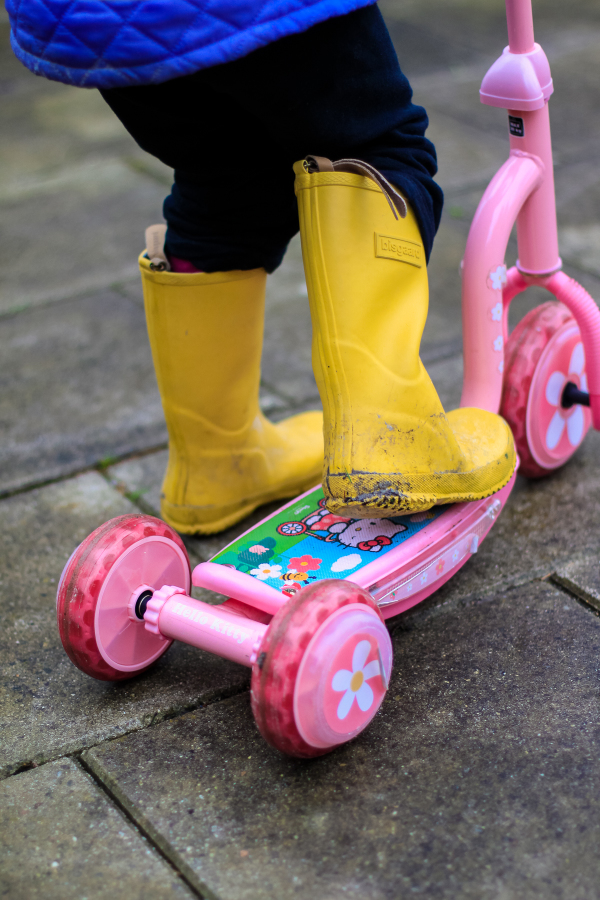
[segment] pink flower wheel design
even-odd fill
[[[90,534],[74,552],[64,568],[57,591],[57,617],[61,640],[66,653],[74,664],[85,673],[99,680],[114,681],[129,678],[148,667],[168,649],[172,642],[146,631],[143,620],[131,614],[132,601],[165,585],[173,585],[189,591],[191,577],[188,557],[180,537],[165,523],[148,515],[130,514],[110,520]]]
[[[549,301],[526,315],[510,336],[506,346],[504,389],[500,411],[511,427],[521,462],[520,472],[531,478],[541,477],[566,463],[581,443],[591,424],[591,416],[588,409],[579,405],[564,409],[561,402],[565,385],[570,381],[583,391],[588,391],[585,370],[585,356],[578,326],[570,312],[561,303]]]
[[[392,666],[392,649],[390,637],[377,606],[368,593],[350,582],[341,579],[321,581],[306,588],[287,602],[274,617],[264,637],[252,671],[251,692],[252,708],[259,731],[271,745],[290,756],[311,757],[322,755],[359,734],[371,721],[384,699]]]

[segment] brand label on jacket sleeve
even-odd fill
[[[417,267],[422,267],[424,263],[424,251],[422,245],[417,243],[396,237],[383,235],[375,233],[375,256],[390,259],[401,261]]]

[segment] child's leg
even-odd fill
[[[298,229],[292,164],[310,152],[336,159],[351,156],[367,161],[402,189],[416,213],[428,256],[441,215],[442,192],[432,178],[436,170],[435,148],[424,136],[428,122],[425,110],[411,103],[412,89],[400,69],[388,32],[376,5],[324,22],[308,31],[273,43],[239,60],[158,85],[103,91],[104,97],[140,145],[175,170],[175,185],[163,208],[168,225],[167,248],[172,255],[191,261],[204,272],[263,266],[269,272],[279,264],[288,242]]]
[[[427,114],[411,102],[411,89],[401,72],[387,30],[375,6],[324,24],[213,73],[214,84],[233,95],[263,122],[275,146],[298,158],[310,153],[331,159],[354,158],[370,164],[400,190],[408,202],[408,216],[396,220],[381,190],[368,177],[333,169],[327,162],[324,171],[307,171],[302,163],[295,165],[304,257],[313,323],[313,364],[324,408],[325,462],[323,483],[330,510],[352,516],[393,515],[445,503],[483,498],[505,486],[514,471],[516,459],[511,431],[501,418],[482,410],[456,410],[447,417],[418,355],[428,304],[426,259],[441,212],[441,193],[433,181],[436,154],[424,135]]]
[[[212,69],[157,85],[105,91],[103,96],[141,147],[174,169],[174,185],[163,206],[168,227],[166,248],[168,254],[192,262],[198,270],[208,272],[263,268],[270,272],[279,265],[289,241],[298,229],[297,207],[294,194],[293,159],[273,144],[262,122],[235,99],[213,88]]]
[[[377,7],[369,7],[263,48],[240,60],[157,87],[141,89],[147,93],[146,116],[132,133],[144,147],[176,168],[176,186],[165,204],[169,251],[208,272],[219,268],[275,267],[298,224],[291,207],[291,177],[286,174],[293,161],[312,153],[331,158],[350,157],[371,163],[402,191],[414,214],[406,229],[394,220],[381,193],[372,190],[372,183],[358,175],[331,173],[309,175],[297,167],[304,255],[314,327],[313,362],[325,413],[325,485],[330,507],[358,516],[394,514],[431,505],[485,496],[505,485],[515,467],[515,453],[510,431],[500,418],[478,411],[458,411],[448,420],[418,356],[428,299],[425,263],[440,216],[442,196],[433,179],[436,152],[424,136],[427,120],[424,110],[411,104],[411,90],[401,71]],[[379,238],[412,247],[419,262],[388,252],[377,243]],[[153,127],[151,107],[165,119],[165,126]],[[169,120],[171,109],[167,94],[173,98],[176,127]]]
[[[162,515],[172,526],[185,533],[214,533],[236,522],[262,503],[298,494],[319,482],[323,459],[322,414],[305,413],[274,425],[261,416],[258,404],[266,271],[279,263],[290,235],[298,228],[291,165],[274,165],[262,173],[250,151],[263,137],[264,129],[239,107],[216,93],[205,80],[198,96],[187,78],[161,86],[107,92],[107,98],[140,144],[176,168],[176,184],[167,204],[173,255],[193,261],[202,274],[151,271],[149,259],[141,259],[148,330],[169,436],[169,462],[163,485]],[[241,150],[242,136],[249,144]]]

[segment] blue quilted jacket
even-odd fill
[[[107,88],[160,82],[241,57],[259,47],[288,35],[305,30],[318,22],[369,5],[375,0],[7,0],[13,50],[21,61],[36,74],[77,86]]]

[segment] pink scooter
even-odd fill
[[[285,753],[301,757],[318,756],[355,737],[369,724],[385,697],[392,668],[392,644],[383,620],[414,606],[441,586],[476,552],[506,502],[515,477],[502,491],[485,500],[436,508],[428,512],[395,519],[353,520],[328,513],[319,487],[298,497],[194,570],[192,575],[184,546],[178,535],[160,520],[144,515],[125,515],[101,526],[76,549],[62,573],[56,605],[61,638],[71,660],[88,675],[108,681],[128,678],[150,666],[177,639],[252,668],[251,701],[257,725],[266,740]],[[464,387],[461,404],[501,412],[513,428],[523,474],[536,478],[564,464],[579,446],[591,424],[600,430],[600,311],[582,287],[562,273],[558,248],[548,104],[553,87],[546,55],[534,41],[531,0],[506,0],[509,45],[484,78],[480,94],[483,103],[509,110],[510,155],[485,192],[470,230],[463,266]],[[507,323],[509,302],[530,285],[544,286],[555,298],[527,314],[509,337]],[[221,605],[208,605],[189,596],[191,582],[231,598]],[[503,261],[513,222],[517,222],[519,261],[508,273]]]

